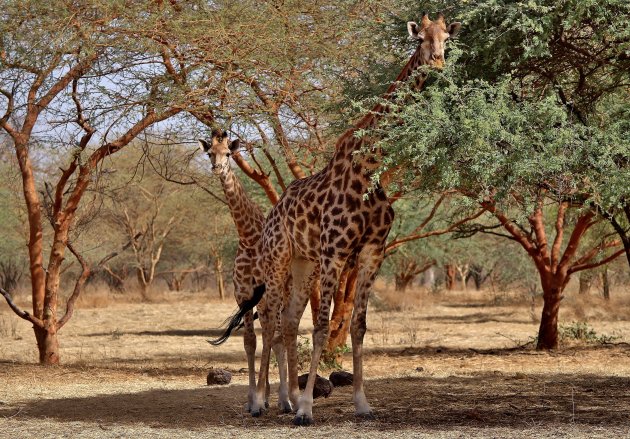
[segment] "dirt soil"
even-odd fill
[[[31,328],[0,307],[0,438],[126,438],[277,437],[490,437],[494,438],[513,437],[630,437],[630,344],[630,316],[624,308],[591,299],[586,313],[583,304],[567,304],[562,319],[568,322],[576,315],[586,318],[601,340],[590,343],[567,342],[562,349],[549,353],[537,352],[527,343],[538,331],[528,303],[496,305],[496,297],[472,293],[459,297],[418,297],[414,304],[386,306],[376,301],[369,313],[365,360],[366,392],[377,418],[367,422],[355,419],[351,387],[335,388],[330,398],[314,401],[315,426],[298,428],[291,425],[292,415],[281,414],[276,407],[277,372],[273,370],[271,408],[262,418],[252,418],[243,410],[247,389],[246,363],[240,333],[218,348],[205,341],[219,333],[214,330],[234,308],[232,300],[222,302],[186,293],[163,303],[111,303],[108,307],[79,309],[61,333],[63,367],[43,368],[35,364],[36,352]],[[205,376],[210,367],[227,368],[234,376],[230,386],[205,386]],[[301,327],[304,335],[310,334],[310,316],[304,316]],[[343,368],[351,371],[351,354],[344,354]],[[614,335],[613,342],[600,335]],[[319,373],[327,377],[329,369]]]

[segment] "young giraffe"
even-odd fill
[[[239,239],[233,275],[234,295],[239,308],[258,302],[258,312],[263,332],[274,332],[274,327],[269,327],[264,298],[261,300],[262,291],[260,289],[252,295],[255,286],[263,281],[262,264],[262,242],[261,237],[265,217],[260,207],[247,196],[238,178],[232,171],[229,158],[239,150],[239,139],[229,142],[227,133],[220,130],[214,129],[210,142],[199,139],[200,148],[210,157],[213,173],[219,176],[233,220],[236,226]],[[251,410],[256,390],[255,356],[257,340],[254,330],[252,306],[243,316],[244,330],[244,346],[247,357],[249,377],[249,386],[247,410]],[[286,367],[284,357],[284,347],[277,343],[274,347],[280,369],[279,407],[287,413],[291,410],[286,383]],[[269,386],[268,379],[265,379],[265,405],[268,406]],[[225,335],[209,343],[219,345],[228,339]],[[225,333],[228,335],[234,327]]]
[[[363,386],[362,348],[365,331],[368,296],[383,259],[385,241],[391,227],[394,214],[382,187],[370,192],[372,172],[379,166],[378,157],[366,157],[354,154],[368,141],[354,136],[357,130],[375,126],[381,113],[387,111],[386,106],[378,105],[339,138],[334,157],[322,171],[308,178],[294,181],[287,189],[266,220],[263,233],[264,278],[267,290],[265,298],[272,320],[281,319],[283,335],[288,356],[290,400],[297,410],[294,420],[295,425],[306,425],[312,423],[313,391],[319,359],[328,336],[330,304],[344,266],[358,264],[359,269],[351,328],[354,380],[353,398],[357,416],[372,417],[372,411],[365,396]],[[421,23],[408,22],[410,36],[420,41],[419,46],[384,96],[390,99],[400,83],[408,79],[420,65],[427,65],[439,68],[443,67],[445,41],[459,30],[461,23],[455,22],[446,27],[442,14],[434,22],[424,13]],[[313,333],[313,350],[308,380],[303,394],[300,399],[297,379],[297,353],[296,340],[299,321],[308,300],[307,292],[319,268],[321,299],[319,317]],[[251,412],[257,416],[263,409],[264,385],[267,375],[271,346],[274,336],[265,333],[256,397]],[[287,277],[293,275],[293,289],[290,293],[285,287]],[[418,79],[415,85],[419,87],[422,81]]]

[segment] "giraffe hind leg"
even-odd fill
[[[365,247],[359,256],[359,271],[353,313],[351,323],[351,331],[353,362],[353,398],[355,406],[355,415],[365,419],[374,419],[373,411],[366,398],[363,386],[363,365],[362,360],[364,335],[367,329],[366,320],[368,298],[383,258],[382,253],[382,247]]]
[[[255,396],[256,386],[255,357],[256,347],[257,344],[256,335],[254,330],[253,317],[251,310],[244,316],[244,348],[246,353],[248,366],[249,385],[248,386],[248,399],[246,409],[248,412],[251,410]]]
[[[303,393],[299,401],[298,409],[293,421],[294,425],[309,425],[313,423],[312,406],[313,408],[313,391],[316,379],[318,366],[324,346],[328,337],[329,327],[329,315],[332,298],[337,287],[342,268],[345,264],[341,260],[337,261],[328,260],[326,264],[322,263],[320,279],[321,281],[321,302],[317,322],[313,332],[313,348],[308,380]]]
[[[292,406],[297,410],[300,395],[298,383],[297,335],[298,334],[299,322],[303,314],[312,289],[317,280],[314,276],[316,274],[316,264],[302,259],[295,259],[292,263],[292,275],[293,283],[288,305],[284,309],[282,315],[282,329],[284,342],[287,352],[288,368],[289,390],[289,395]]]

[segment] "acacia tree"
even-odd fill
[[[6,106],[0,120],[0,126],[9,136],[19,164],[29,229],[28,253],[33,309],[32,314],[19,309],[7,292],[2,292],[10,306],[19,316],[33,324],[41,364],[55,364],[60,362],[58,332],[71,317],[74,303],[89,272],[89,266],[71,241],[72,228],[83,196],[99,175],[99,167],[105,158],[122,149],[146,129],[181,112],[182,91],[172,79],[152,40],[145,36],[172,11],[168,5],[121,7],[118,2],[99,2],[74,5],[70,11],[64,2],[22,2],[4,1],[0,24],[0,92]],[[37,188],[45,189],[34,169],[34,152],[54,146],[68,155],[56,181],[46,186],[45,194],[50,197],[50,220],[53,231],[47,261],[44,267],[44,253],[49,245],[44,239],[45,222],[42,217],[42,200]],[[81,261],[82,270],[63,316],[59,317],[57,311],[61,270],[67,248]]]
[[[205,24],[211,16],[213,27],[203,25],[165,31],[162,40],[170,63],[175,66],[183,59],[195,59],[201,67],[195,73],[197,79],[195,92],[189,100],[187,110],[205,129],[219,125],[224,129],[231,129],[231,135],[240,137],[247,153],[234,154],[233,158],[245,176],[255,182],[264,192],[268,203],[274,204],[291,180],[304,177],[319,170],[334,147],[336,134],[349,122],[347,115],[335,108],[341,100],[344,83],[341,79],[350,76],[367,67],[359,54],[376,50],[368,44],[354,44],[367,33],[365,25],[383,12],[372,1],[342,2],[306,2],[264,3],[248,0],[215,2],[198,8],[196,19]],[[352,303],[354,282],[343,282],[337,295]],[[316,315],[318,292],[314,291],[311,297],[312,313]],[[186,51],[170,50],[181,44],[186,44]],[[186,178],[176,177],[181,181],[200,181],[198,177]],[[386,54],[385,59],[397,58]]]
[[[630,149],[626,121],[620,121],[629,105],[628,96],[624,89],[630,81],[626,48],[630,35],[623,23],[629,12],[627,3],[615,2],[583,8],[575,1],[549,2],[540,0],[526,5],[509,2],[497,10],[495,2],[461,6],[471,26],[461,35],[468,52],[453,53],[460,59],[443,72],[432,74],[434,81],[421,93],[401,94],[399,105],[391,107],[391,116],[384,125],[370,134],[382,138],[381,146],[388,151],[386,167],[403,167],[403,180],[410,186],[430,193],[457,190],[465,197],[478,203],[495,221],[478,224],[479,230],[500,227],[504,231],[497,233],[517,243],[525,250],[538,271],[543,292],[544,303],[537,345],[538,349],[552,349],[558,345],[557,329],[558,311],[564,288],[573,273],[603,265],[622,254],[621,240],[610,230],[584,248],[585,239],[603,219],[594,206],[606,205],[608,209],[622,208],[630,188],[630,170],[627,165]]]

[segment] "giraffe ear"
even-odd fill
[[[200,148],[203,152],[208,152],[210,149],[210,144],[206,141],[203,139],[198,139],[198,143]]]
[[[461,27],[461,22],[453,22],[448,26],[447,31],[449,34],[450,38],[453,38],[457,36]]]
[[[424,38],[424,32],[421,31],[419,25],[415,22],[411,21],[407,23],[407,27],[410,37],[414,39],[423,40]]]
[[[232,152],[236,152],[240,147],[240,140],[238,139],[236,139],[232,141],[229,146],[229,150]]]

